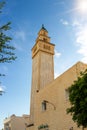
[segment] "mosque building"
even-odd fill
[[[38,33],[38,38],[37,36],[36,42],[32,49],[32,75],[31,94],[31,100],[30,117],[30,121],[26,128],[29,130],[77,130],[79,129],[75,123],[73,121],[71,116],[69,115],[67,115],[66,110],[70,105],[69,98],[68,100],[69,94],[69,93],[67,90],[70,85],[75,81],[80,74],[80,72],[85,70],[87,68],[87,64],[85,64],[81,62],[79,62],[74,65],[62,74],[55,79],[54,78],[54,50],[55,44],[51,43],[50,41],[50,37],[48,36],[48,32],[46,28],[43,25],[42,27]]]
[[[69,98],[69,94],[68,89],[78,77],[79,76],[81,71],[83,71],[87,68],[87,64],[81,63],[83,62],[78,62],[62,74],[55,79],[54,78],[54,52],[55,44],[51,43],[50,41],[50,37],[48,36],[48,32],[46,28],[43,25],[42,27],[38,33],[38,35],[35,43],[32,49],[32,75],[31,94],[30,114],[29,116],[22,117],[27,121],[24,121],[26,128],[26,130],[79,130],[82,128],[78,128],[76,124],[76,123],[73,122],[72,117],[71,115],[67,115],[66,110],[70,105]],[[15,129],[9,128],[11,129],[3,129],[6,130],[23,130],[21,129]],[[6,120],[5,119],[4,126],[8,123],[8,124],[10,123]],[[24,118],[27,117],[26,119]]]

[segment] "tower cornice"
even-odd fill
[[[47,42],[42,41],[44,40],[39,40],[39,42],[38,40],[34,46],[33,45],[32,52],[32,57],[33,59],[35,55],[40,51],[54,55],[54,48],[55,44]]]
[[[38,41],[45,42],[43,40],[38,40],[32,48],[31,50],[33,50],[33,49],[38,43]],[[56,45],[54,43],[44,42],[47,44],[50,44],[54,46]]]

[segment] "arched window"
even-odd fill
[[[46,101],[43,101],[42,104],[42,111],[45,111],[46,109]]]

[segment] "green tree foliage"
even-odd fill
[[[5,62],[9,63],[14,60],[16,59],[16,57],[14,53],[13,54],[13,50],[15,50],[15,48],[14,47],[10,45],[10,41],[13,39],[7,35],[6,34],[7,31],[11,29],[10,24],[12,23],[9,22],[3,25],[0,25],[0,63],[4,63]],[[1,11],[1,10],[3,6],[5,3],[6,2],[0,2],[0,13]]]
[[[73,121],[76,122],[78,127],[82,126],[83,130],[85,128],[87,128],[87,70],[83,71],[85,72],[81,72],[81,74],[75,82],[74,80],[74,84],[73,84],[68,88],[69,94],[69,100],[71,104],[71,107],[69,108],[67,108],[67,113],[70,113],[72,116]]]
[[[11,37],[7,35],[7,31],[11,29],[10,24],[11,26],[11,22],[8,22],[8,23],[1,25],[0,23],[0,63],[6,63],[4,62],[9,63],[10,63],[14,60],[16,59],[15,53],[13,52],[15,49],[11,44],[10,46],[10,41],[13,39]],[[0,3],[0,15],[2,13],[2,9],[5,3],[6,2],[2,1]],[[5,76],[5,75],[0,73],[0,76]]]

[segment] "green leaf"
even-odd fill
[[[87,126],[87,68],[85,71],[80,73],[80,77],[77,77],[79,78],[75,81],[74,82],[68,89],[69,91],[69,100],[71,105],[69,109],[68,107],[66,110],[67,114],[71,114],[72,116],[73,121],[76,122],[78,127],[81,126],[83,126],[85,129]]]

